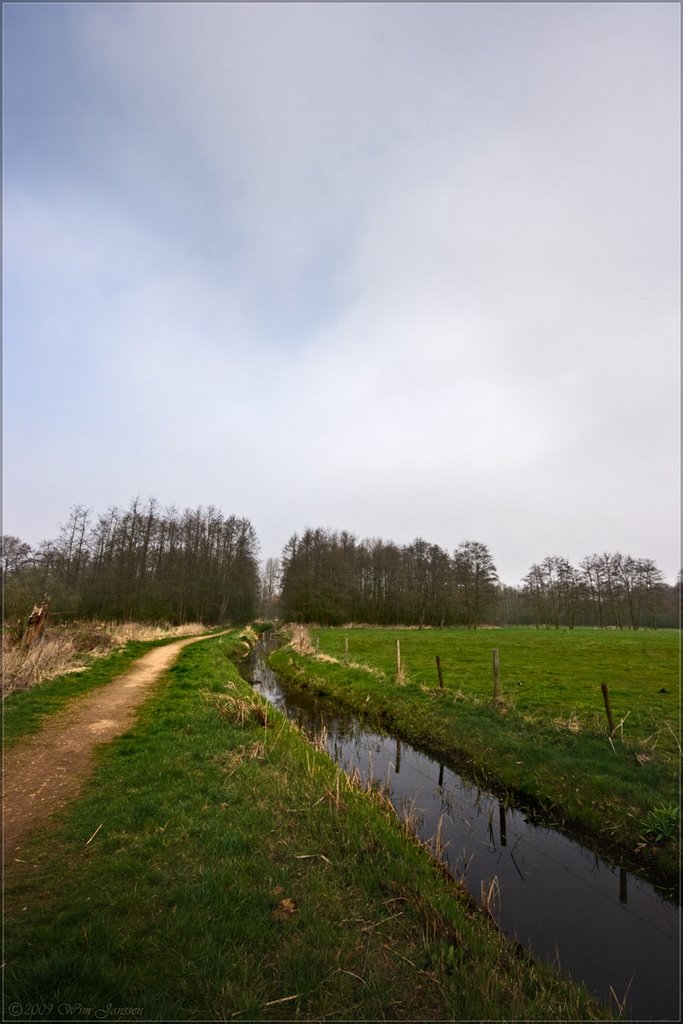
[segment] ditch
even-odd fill
[[[272,634],[265,634],[243,663],[242,670],[257,692],[325,746],[328,753],[345,772],[360,777],[363,784],[379,784],[398,814],[408,819],[414,833],[440,858],[452,876],[463,882],[474,899],[489,910],[500,929],[539,959],[552,963],[614,1008],[623,1005],[625,1015],[634,1020],[680,1020],[679,962],[679,911],[652,886],[619,865],[610,863],[559,831],[534,823],[528,815],[478,788],[447,765],[397,738],[374,729],[326,701],[287,687],[269,667],[267,657],[277,644]]]

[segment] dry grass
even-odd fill
[[[105,656],[132,641],[147,641],[200,634],[206,630],[201,624],[194,623],[181,626],[97,622],[93,621],[48,627],[38,641],[29,646],[24,639],[19,639],[8,629],[3,630],[2,645],[2,698],[14,692],[32,687],[57,676],[83,670],[92,658]]]
[[[581,723],[579,719],[577,711],[574,708],[567,717],[560,716],[553,719],[553,723],[558,730],[562,731],[566,729],[570,732],[575,734],[581,731]]]
[[[119,646],[131,641],[148,641],[162,639],[170,637],[179,637],[198,635],[206,632],[206,627],[200,623],[189,623],[178,626],[172,626],[168,624],[153,625],[134,623],[111,623],[95,624],[102,626],[105,632],[112,636],[113,646]]]
[[[199,691],[202,698],[215,707],[220,717],[234,724],[242,727],[255,721],[266,728],[268,724],[268,707],[267,703],[254,695],[247,697],[239,694],[234,684],[229,684],[226,688],[232,692],[220,693],[203,689]]]
[[[251,626],[247,626],[239,632],[240,652],[244,657],[255,645],[258,641],[258,635]]]
[[[382,679],[386,678],[385,673],[376,667],[355,660],[341,659],[319,651],[319,643],[314,644],[311,636],[309,627],[297,624],[289,624],[283,627],[281,631],[290,633],[289,645],[296,653],[308,655],[318,662],[347,666],[347,668],[359,670]],[[405,677],[403,673],[399,682],[405,683]]]
[[[498,877],[494,876],[488,883],[482,880],[480,886],[481,908],[496,922],[496,914],[500,904],[500,887]]]
[[[234,750],[222,753],[213,758],[213,763],[226,772],[229,778],[245,762],[254,760],[265,761],[265,744],[261,741],[257,741],[247,746],[242,746]]]
[[[296,624],[289,624],[282,628],[287,632],[291,632],[291,639],[289,645],[298,653],[312,655],[316,654],[316,648],[312,642],[309,627]]]

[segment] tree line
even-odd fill
[[[285,546],[279,566],[279,615],[287,620],[336,625],[349,622],[427,626],[533,625],[548,628],[586,626],[636,629],[678,626],[679,588],[666,585],[662,573],[652,560],[611,553],[589,555],[576,567],[560,556],[551,556],[530,568],[520,587],[502,586],[489,548],[479,541],[464,541],[451,553],[420,538],[404,546],[376,539],[357,540],[351,533],[309,528],[302,535],[294,534]],[[275,607],[273,582],[275,567],[271,558],[267,572],[269,608]]]
[[[488,548],[479,542],[463,542],[452,556],[438,546],[419,538],[404,547],[377,539],[359,541],[350,533],[308,528],[301,536],[295,533],[284,547],[281,566],[281,616],[296,621],[313,621],[333,625],[349,622],[368,622],[384,625],[464,625],[474,628],[490,618],[499,588],[497,572]]]
[[[564,625],[571,627],[579,620],[595,626],[638,629],[642,626],[656,628],[664,610],[666,593],[663,583],[663,574],[651,559],[635,558],[617,552],[585,557],[578,567],[573,567],[565,558],[554,556],[532,566],[522,583],[532,610],[535,624],[548,627]]]
[[[178,510],[173,507],[162,509],[154,498],[143,505],[137,498],[125,509],[113,508],[97,516],[81,505],[73,508],[57,539],[43,542],[36,550],[16,537],[3,537],[4,615],[8,619],[25,616],[38,598],[49,594],[52,612],[63,619],[90,618],[110,620],[166,621],[175,624],[195,621],[213,623],[250,621],[257,614],[259,594],[258,538],[249,520],[232,515],[226,518],[216,507]]]
[[[668,587],[653,560],[615,553],[587,555],[577,567],[557,555],[532,565],[519,587],[502,585],[490,550],[483,542],[467,540],[450,552],[419,537],[405,546],[379,539],[358,539],[350,532],[311,528],[291,536],[279,558],[268,558],[259,569],[257,535],[248,519],[227,516],[215,507],[189,509],[161,508],[154,498],[143,504],[136,498],[126,509],[112,508],[99,516],[81,505],[73,508],[58,537],[33,548],[16,537],[3,537],[4,619],[26,618],[34,603],[49,594],[52,612],[61,619],[86,618],[169,622],[242,623],[256,617],[333,625],[348,623],[430,626],[533,625],[539,628],[586,626],[625,629],[678,626],[680,586]]]

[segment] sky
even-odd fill
[[[577,563],[594,552],[617,551],[654,560],[672,583],[680,566],[680,9],[678,3],[4,4],[3,10],[3,530],[33,544],[56,537],[72,506],[123,507],[137,496],[180,508],[213,505],[253,522],[264,557],[277,557],[292,533],[319,526],[407,544],[418,536],[451,551],[466,539],[487,543],[504,583],[517,584],[532,564],[554,553]]]

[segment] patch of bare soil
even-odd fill
[[[77,795],[92,770],[95,748],[125,732],[133,723],[137,709],[149,695],[154,684],[171,665],[183,647],[207,638],[207,636],[181,640],[153,650],[140,658],[130,670],[99,689],[77,700],[51,718],[39,732],[23,739],[5,753],[3,767],[3,812],[4,856],[6,860],[20,852],[23,838]]]

